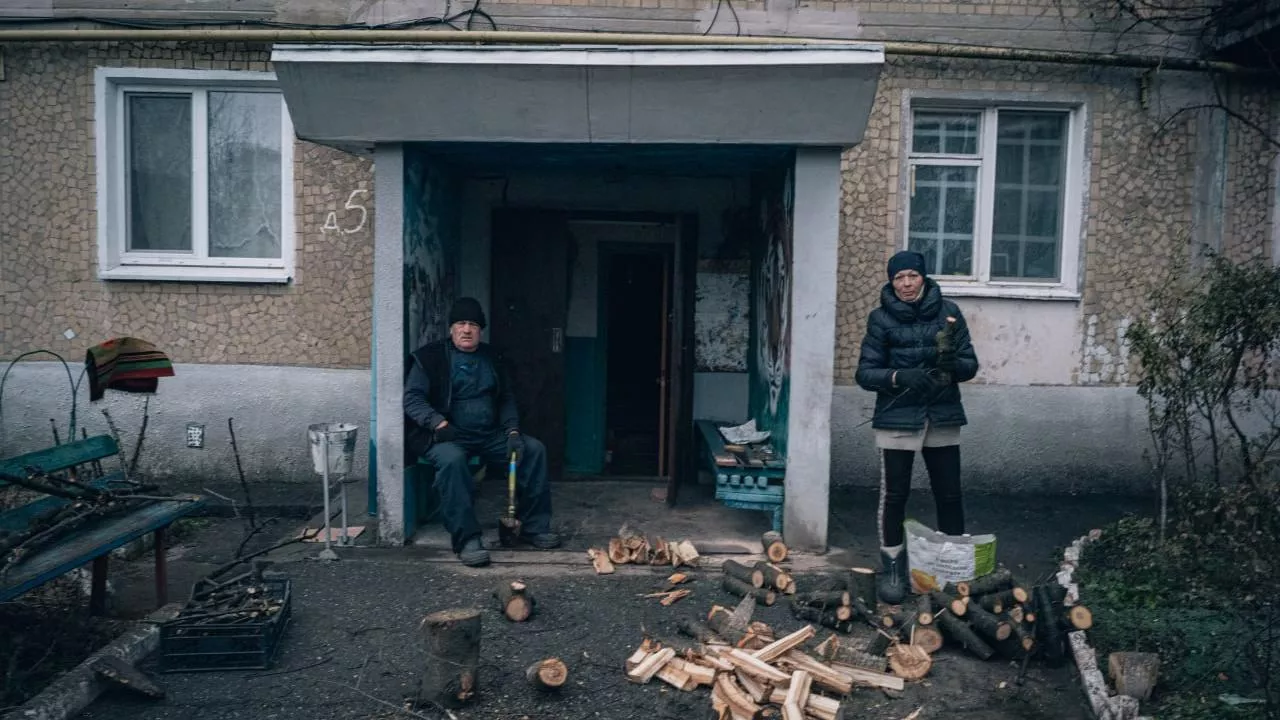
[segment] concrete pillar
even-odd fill
[[[798,149],[795,160],[793,222],[793,248],[790,320],[790,383],[784,535],[788,545],[802,551],[823,552],[827,549],[831,446],[831,409],[833,388],[841,175],[841,153],[839,149]]]
[[[378,340],[373,355],[375,397],[377,497],[379,543],[385,545],[402,545],[405,541],[403,438],[404,423],[402,411],[404,342],[404,300],[403,296],[404,252],[403,206],[404,198],[403,148],[401,144],[380,144],[375,147],[374,188],[378,211],[375,216],[373,327]]]

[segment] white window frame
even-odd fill
[[[912,171],[914,165],[976,166],[978,186],[974,221],[973,276],[932,276],[949,296],[1058,300],[1080,300],[1082,284],[1082,255],[1085,246],[1084,229],[1088,198],[1087,105],[1083,98],[1045,93],[980,93],[908,90],[903,92],[901,130],[898,216],[899,220],[898,248],[908,248]],[[997,139],[997,112],[1002,111],[1063,112],[1068,118],[1062,209],[1060,216],[1059,279],[1040,281],[1032,279],[992,279],[990,273],[995,187],[995,155]],[[981,112],[978,155],[927,154],[912,155],[914,112],[947,111]]]
[[[95,125],[97,201],[98,277],[107,280],[267,283],[287,283],[293,278],[295,258],[294,129],[274,72],[189,70],[138,68],[96,68],[95,73]],[[208,91],[263,92],[278,94],[281,102],[281,258],[228,258],[208,256],[207,123],[192,122],[192,253],[133,252],[128,250],[126,190],[127,186],[125,96],[131,92],[179,93],[192,95],[193,118],[204,118]]]

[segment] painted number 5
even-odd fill
[[[361,231],[367,222],[368,211],[365,206],[356,201],[357,195],[367,195],[368,191],[364,189],[356,189],[351,192],[345,204],[345,210],[359,210],[359,220],[355,225],[349,228],[341,228],[337,222],[336,211],[330,211],[322,228],[322,232],[338,232],[344,234],[352,234]]]

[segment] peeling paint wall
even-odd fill
[[[460,231],[459,227],[460,185],[457,177],[420,149],[405,148],[405,255],[404,282],[405,304],[405,348],[408,353],[448,334],[448,312],[458,293]]]
[[[753,182],[753,208],[758,219],[757,236],[752,248],[750,347],[748,353],[751,413],[759,428],[771,432],[770,441],[779,455],[786,455],[789,408],[791,328],[794,169],[789,167],[785,172],[758,176]]]
[[[695,332],[695,371],[700,372],[746,372],[750,330],[750,276],[744,272],[698,272],[696,280]]]

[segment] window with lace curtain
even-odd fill
[[[1073,295],[1076,290],[1082,189],[1078,134],[1079,110],[1069,107],[932,102],[918,99],[910,105],[905,186],[905,247],[923,253],[930,273],[947,288],[982,295]]]
[[[292,274],[293,228],[292,166],[293,131],[283,99],[271,73],[248,72],[129,69],[99,69],[96,76],[99,165],[99,240],[100,274],[107,279],[174,280],[250,282],[286,282]]]

